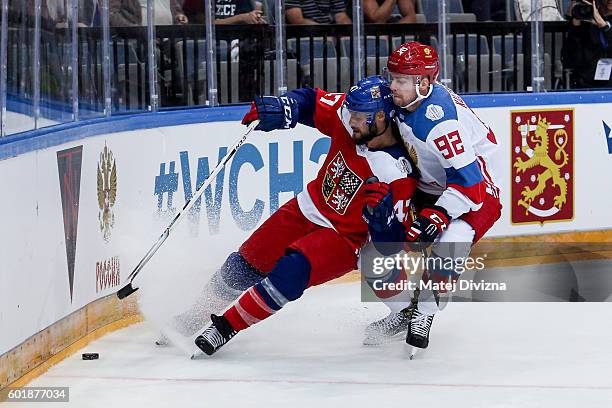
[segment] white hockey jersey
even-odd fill
[[[441,196],[435,204],[444,207],[453,219],[471,210],[476,211],[481,207],[486,193],[499,198],[499,190],[496,184],[496,176],[492,173],[491,156],[498,146],[495,136],[491,130],[465,103],[461,98],[443,85],[435,84],[431,95],[412,113],[399,108],[396,118],[402,137],[412,159],[421,173],[418,188],[424,192]]]

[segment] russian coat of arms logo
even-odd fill
[[[113,208],[115,204],[117,195],[117,172],[115,159],[111,150],[105,145],[100,157],[97,168],[97,195],[99,210],[99,227],[105,241],[108,242],[110,238],[112,229],[114,227],[115,219]]]

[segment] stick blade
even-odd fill
[[[123,299],[129,296],[133,293],[137,291],[139,288],[135,288],[133,287],[131,281],[117,292],[117,296],[119,299]]]

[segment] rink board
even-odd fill
[[[248,108],[241,106],[114,118],[64,126],[61,130],[39,131],[6,139],[0,145],[0,188],[6,198],[0,201],[3,225],[0,307],[0,355],[13,350],[35,334],[95,301],[115,292],[176,211],[213,169],[219,159],[244,130],[238,121]],[[494,163],[504,209],[502,217],[487,236],[494,237],[515,236],[609,229],[612,223],[606,174],[612,174],[612,157],[609,151],[612,104],[607,97],[599,101],[585,99],[586,92],[573,97],[540,98],[542,105],[533,106],[523,97],[489,97],[486,104],[474,98],[475,111],[493,129],[500,148]],[[235,247],[281,205],[303,189],[307,181],[314,178],[329,146],[329,139],[313,129],[299,125],[295,130],[253,134],[203,197],[177,234],[187,248],[206,248],[210,242],[222,240]],[[511,121],[513,111],[546,112],[572,110],[572,167],[568,180],[572,182],[571,217],[553,222],[515,224],[511,220],[512,155],[512,131],[517,125]],[[514,103],[518,106],[491,107],[499,103]],[[116,185],[110,169],[115,165]],[[103,161],[111,165],[104,169]]]

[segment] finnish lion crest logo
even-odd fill
[[[512,117],[513,126],[512,139],[512,223],[524,223],[569,220],[573,219],[573,111],[569,109],[537,112],[513,112]]]

